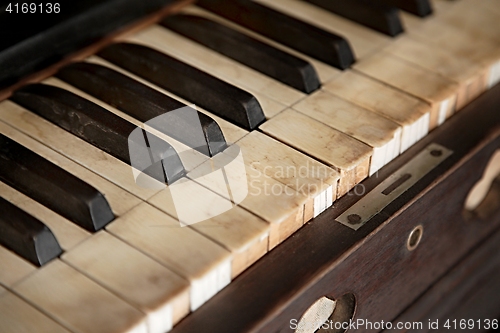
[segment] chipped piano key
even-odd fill
[[[337,97],[325,91],[321,91],[312,95],[308,98],[293,106],[294,109],[346,134],[355,138],[373,148],[373,154],[371,159],[369,175],[373,174],[400,154],[401,146],[401,137],[402,127],[394,122],[382,116]]]
[[[401,143],[400,152],[404,151],[427,134],[431,125],[432,112],[434,112],[429,105],[423,101],[380,82],[353,71],[347,71],[324,86],[325,90],[339,97],[385,117],[402,126]]]
[[[291,146],[316,158],[334,169],[340,173],[340,178],[337,193],[337,198],[343,195],[369,175],[370,161],[373,154],[373,148],[353,138],[318,121],[292,109],[288,109],[278,115],[259,127],[263,132]]]
[[[219,245],[189,227],[183,227],[177,220],[144,201],[132,210],[109,225],[106,230],[120,239],[144,253],[190,282],[190,307],[193,311],[231,282],[231,253]]]
[[[261,172],[267,176],[276,180],[309,198],[304,208],[304,222],[308,221],[332,205],[334,198],[336,198],[339,173],[330,167],[268,136],[257,131],[253,131],[236,143],[241,150],[244,161],[244,163]]]
[[[444,123],[455,111],[458,89],[458,84],[446,78],[417,66],[413,66],[409,63],[384,51],[381,51],[371,56],[366,58],[354,65],[355,70],[419,98],[431,105],[432,111],[430,122],[430,130]]]

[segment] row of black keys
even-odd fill
[[[142,46],[130,44],[115,44],[101,51],[100,56],[248,130],[254,129],[266,119],[259,104],[251,94],[171,57]],[[103,195],[91,186],[7,137],[0,135],[0,180],[91,232],[101,229],[115,218]],[[126,163],[131,164],[129,152],[131,145],[141,146],[142,142],[131,142],[131,133],[136,129],[134,125],[93,103],[60,88],[35,83],[16,91],[10,99]],[[313,67],[307,62],[210,20],[190,15],[178,15],[166,19],[162,22],[164,26],[299,90],[310,94],[321,85]],[[201,1],[199,5],[290,47],[342,69],[348,67],[354,60],[349,44],[344,39],[250,1],[237,0],[232,2],[212,1]],[[77,63],[64,68],[55,76],[144,122],[186,106],[183,104],[116,71],[95,64]],[[0,197],[0,208],[3,213],[0,217],[0,243],[37,265],[41,265],[59,255],[62,251],[55,237],[44,224]],[[178,113],[169,119],[170,124],[155,123],[158,130],[208,156],[212,156],[226,149],[226,142],[218,125],[212,118],[197,112],[203,133],[191,128],[190,120]],[[384,7],[381,3],[390,3],[405,9],[425,8],[426,1],[401,0],[353,1],[331,1],[310,0],[316,4],[370,26],[380,21],[376,13],[394,13],[394,8]],[[150,145],[161,146],[161,150],[135,150],[144,153],[144,172],[156,179],[170,184],[186,174],[182,163],[173,147],[150,133],[142,133]],[[385,14],[387,24],[395,21]]]

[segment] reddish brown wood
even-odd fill
[[[451,156],[356,232],[333,220],[358,199],[354,191],[335,203],[333,207],[309,223],[244,273],[228,287],[174,328],[173,333],[204,332],[293,332],[288,323],[292,318],[299,319],[304,311],[317,299],[325,295],[335,298],[352,291],[358,300],[355,317],[373,321],[390,321],[406,308],[436,280],[468,253],[480,242],[497,229],[500,224],[500,210],[496,211],[487,222],[476,218],[465,220],[462,207],[469,191],[479,179],[490,157],[500,145],[500,86],[496,86],[456,115],[444,125],[436,130],[374,176],[357,186],[368,191],[433,141],[455,151]],[[412,253],[406,249],[406,240],[413,227],[423,224],[424,233],[421,245]]]

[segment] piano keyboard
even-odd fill
[[[363,180],[376,172],[441,124],[477,96],[500,81],[500,6],[495,0],[432,1],[433,15],[428,16],[431,7],[414,5],[425,1],[399,0],[352,1],[348,7],[342,1],[300,0],[235,0],[229,4],[221,0],[201,0],[177,14],[125,37],[79,63],[69,65],[40,83],[24,86],[0,104],[0,230],[0,332],[165,333],[184,317],[195,311],[246,269]],[[139,186],[133,176],[134,159],[128,144],[143,144],[128,137],[138,127],[141,139],[164,148],[164,155],[138,157],[161,162],[147,169],[149,187]],[[153,125],[152,120],[179,108],[190,109],[202,124],[202,136],[180,116],[171,128]],[[180,225],[185,213],[200,220],[197,224]],[[224,169],[224,179],[206,178],[202,175]],[[242,188],[248,188],[248,196],[236,200]],[[176,184],[184,187],[182,193],[173,192]],[[232,159],[239,149],[244,160]]]

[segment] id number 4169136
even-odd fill
[[[57,14],[61,12],[61,7],[59,3],[38,3],[32,2],[34,3],[9,3],[5,9],[6,13],[17,14],[22,14],[20,13],[27,14],[32,13],[32,14],[36,13]]]
[[[470,319],[461,319],[459,320],[455,319],[453,320],[447,319],[443,326],[446,329],[450,329],[455,330],[460,329],[464,330],[467,329],[492,330],[490,329],[497,330],[499,327],[499,323],[498,319],[491,320],[489,319],[485,319],[481,320],[481,319],[476,320]]]

